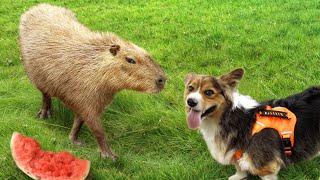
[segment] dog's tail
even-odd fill
[[[311,87],[307,89],[303,92],[302,91],[302,95],[303,99],[307,101],[308,102],[320,99],[320,87],[318,87],[314,86],[316,87]]]
[[[305,91],[304,96],[303,96],[306,103],[307,103],[311,105],[309,107],[313,109],[311,110],[318,112],[320,108],[320,87],[311,87]],[[315,113],[315,118],[317,118],[318,119],[314,122],[317,123],[318,123],[318,131],[319,129],[318,136],[319,137],[318,140],[320,137],[320,113]],[[318,155],[320,155],[320,147],[317,149],[319,150]],[[318,147],[320,144],[320,139],[318,142]]]

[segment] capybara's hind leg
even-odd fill
[[[85,121],[87,125],[91,131],[95,136],[99,145],[100,149],[101,155],[102,158],[109,157],[114,161],[116,160],[117,156],[117,155],[112,152],[111,148],[107,145],[106,141],[106,137],[105,134],[104,129],[102,126],[101,122],[99,118],[95,119],[89,119],[86,121]]]
[[[51,98],[48,94],[44,93],[42,93],[43,102],[42,107],[39,112],[38,111],[37,117],[41,119],[45,119],[50,118],[52,114],[51,109]]]
[[[78,140],[78,134],[82,126],[84,121],[83,120],[80,116],[76,115],[75,114],[73,125],[70,133],[69,138],[73,144],[79,145],[83,144]]]

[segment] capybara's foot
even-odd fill
[[[110,153],[106,152],[102,152],[100,153],[102,158],[104,159],[108,157],[112,159],[112,161],[116,162],[114,161],[116,161],[118,157],[115,153],[111,152]]]
[[[46,119],[51,118],[52,114],[50,109],[39,109],[41,110],[37,113],[37,117],[41,119]]]
[[[81,141],[74,137],[70,135],[69,138],[71,142],[75,145],[80,146],[84,144],[81,142]]]
[[[78,146],[82,146],[84,144],[79,140],[71,140],[72,143]]]

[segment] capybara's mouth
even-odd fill
[[[161,81],[157,80],[155,84],[155,88],[149,92],[152,93],[159,93],[164,89],[166,82],[166,78],[162,78],[164,79],[161,79]]]
[[[163,85],[159,87],[158,85],[158,92],[157,93],[161,92],[164,88],[166,86],[164,85]]]
[[[157,91],[156,89],[154,93],[160,93],[164,88],[164,86],[159,88],[158,86]]]
[[[142,90],[142,92],[145,92],[151,94],[156,94],[161,92],[164,88],[164,87],[161,88],[157,87],[155,88],[154,88],[146,90]]]
[[[156,85],[159,91],[159,92],[164,89],[164,87],[166,83],[167,78],[166,77],[161,75],[157,80],[156,78]]]

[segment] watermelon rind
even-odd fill
[[[30,177],[30,178],[38,180],[39,178],[40,177],[36,177],[34,176],[23,167],[22,164],[21,164],[17,161],[16,156],[14,153],[14,143],[16,139],[19,134],[18,132],[14,132],[11,139],[10,148],[11,148],[12,156],[14,160],[14,161],[18,168]]]

